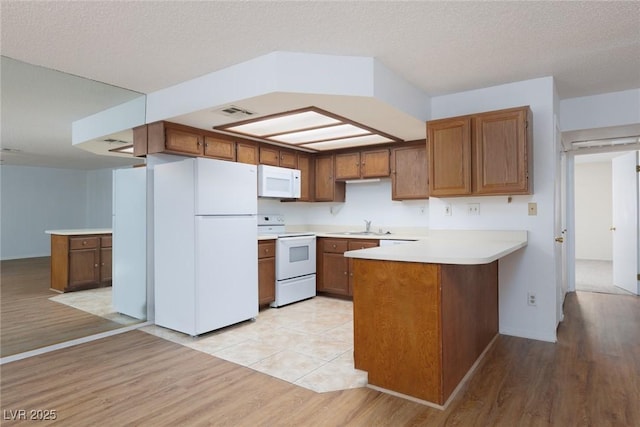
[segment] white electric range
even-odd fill
[[[271,307],[280,307],[291,303],[310,298],[316,296],[316,238],[314,234],[301,232],[286,232],[285,220],[282,214],[258,214],[258,235],[276,235],[276,281],[275,285],[276,293],[275,301],[271,303]]]

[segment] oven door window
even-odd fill
[[[307,261],[309,260],[309,245],[305,245],[301,246],[294,246],[289,248],[289,263],[293,263]]]

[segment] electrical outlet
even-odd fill
[[[447,216],[451,216],[452,214],[452,208],[450,203],[446,203],[444,209],[444,215]]]
[[[467,211],[468,215],[480,215],[480,204],[478,203],[468,203],[467,206]]]
[[[530,306],[535,306],[537,305],[536,294],[532,292],[528,292],[527,297],[527,304]]]

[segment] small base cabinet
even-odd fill
[[[58,291],[64,292],[110,286],[112,281],[112,234],[84,235],[59,235],[51,234],[51,288]]]
[[[353,294],[353,260],[343,256],[344,252],[352,250],[356,250],[375,247],[379,246],[379,240],[371,239],[326,238],[319,238],[317,249],[318,256],[317,267],[318,275],[316,285],[316,290],[327,294],[351,297]]]
[[[435,264],[354,259],[354,352],[355,368],[367,371],[369,384],[440,405],[444,405],[455,389],[498,333],[498,261],[489,264],[465,265]]]
[[[260,306],[269,304],[275,300],[275,283],[276,279],[275,272],[275,241],[272,240],[258,241],[258,298]]]

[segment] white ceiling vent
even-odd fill
[[[232,105],[228,105],[230,106],[223,107],[214,111],[214,112],[230,117],[238,118],[243,117],[251,117],[257,113]]]

